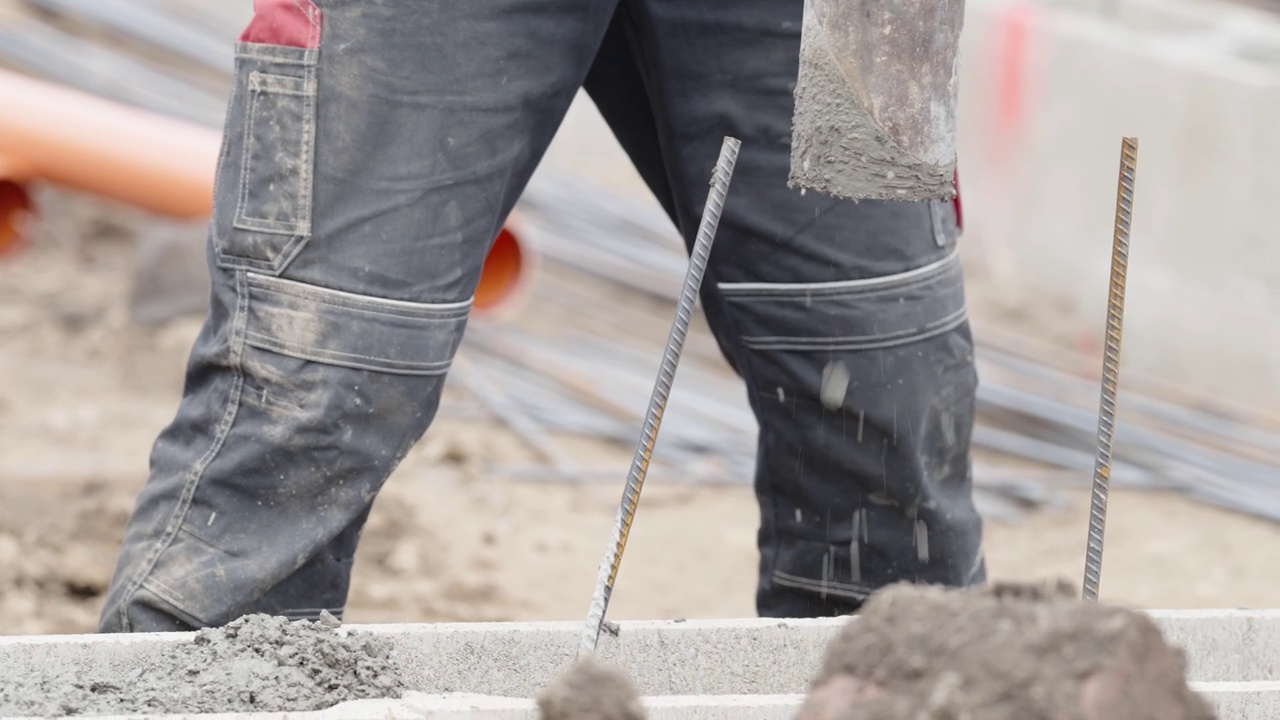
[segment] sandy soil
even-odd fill
[[[125,518],[145,475],[150,444],[176,408],[184,359],[199,322],[189,318],[153,328],[129,324],[126,311],[133,256],[127,233],[108,224],[90,228],[91,241],[78,240],[88,220],[55,203],[40,243],[19,256],[0,260],[0,634],[91,631]],[[583,618],[631,450],[569,439],[572,453],[591,455],[617,469],[618,482],[583,485],[513,481],[485,472],[486,461],[530,462],[533,456],[517,437],[467,414],[456,389],[447,393],[440,420],[399,468],[376,505],[359,555],[348,622]],[[1222,512],[1170,496],[1119,491],[1113,494],[1102,588],[1104,597],[1145,607],[1280,606],[1280,580],[1273,561],[1280,553],[1280,526]],[[610,610],[613,619],[750,616],[753,612],[757,510],[747,487],[688,487],[651,474]],[[1088,497],[1076,491],[1068,508],[1035,514],[1018,525],[988,524],[990,572],[997,578],[1081,577]],[[583,143],[551,155],[573,164],[597,151]],[[634,177],[605,164],[617,184],[635,184]],[[655,336],[655,361],[663,338]]]

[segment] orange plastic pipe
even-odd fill
[[[35,211],[25,187],[31,181],[45,181],[179,219],[208,218],[212,208],[213,184],[221,135],[211,128],[130,107],[89,94],[0,69],[0,256],[21,242],[22,216]],[[473,304],[477,315],[499,310],[517,298],[523,286],[530,259],[516,229],[509,221],[491,247]]]

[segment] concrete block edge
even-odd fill
[[[412,692],[397,700],[366,700],[346,702],[321,711],[289,713],[232,713],[215,714],[96,716],[93,720],[339,720],[532,720],[537,717],[534,700],[465,693],[432,694]],[[766,720],[790,718],[802,702],[803,696],[798,694],[774,695],[720,695],[652,696],[642,699],[653,720],[728,720],[733,717]],[[1217,709],[1220,720],[1266,720],[1280,716],[1280,681],[1258,682],[1192,682],[1192,688],[1206,697]],[[15,718],[11,720],[37,720],[33,718]]]

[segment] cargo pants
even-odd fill
[[[742,378],[760,428],[755,489],[760,503],[758,613],[766,617],[807,617],[851,613],[878,587],[901,580],[957,586],[985,581],[980,520],[972,502],[969,446],[977,381],[957,251],[958,209],[948,202],[851,202],[786,187],[803,0],[257,0],[255,16],[241,38],[219,160],[208,244],[213,302],[191,353],[180,407],[153,447],[150,474],[133,511],[101,618],[103,632],[184,630],[222,624],[256,611],[300,619],[343,612],[359,534],[382,483],[432,422],[490,242],[516,202],[580,86],[585,88],[680,233],[692,243],[722,138],[731,134],[743,143],[700,300],[724,355]]]

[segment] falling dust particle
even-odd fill
[[[922,520],[917,520],[915,524],[915,537],[918,560],[922,563],[928,563],[930,558],[929,547],[929,538],[927,524]]]
[[[820,597],[826,601],[828,588],[833,580],[835,572],[834,554],[831,548],[823,555],[822,570],[822,576]]]
[[[823,406],[829,410],[837,410],[843,406],[850,380],[850,374],[844,363],[840,361],[834,361],[827,364],[823,371],[820,399]]]
[[[850,555],[851,577],[852,582],[857,583],[861,583],[860,552],[860,535],[862,531],[862,516],[865,510],[859,510],[854,512],[852,519],[852,537],[850,543]]]

